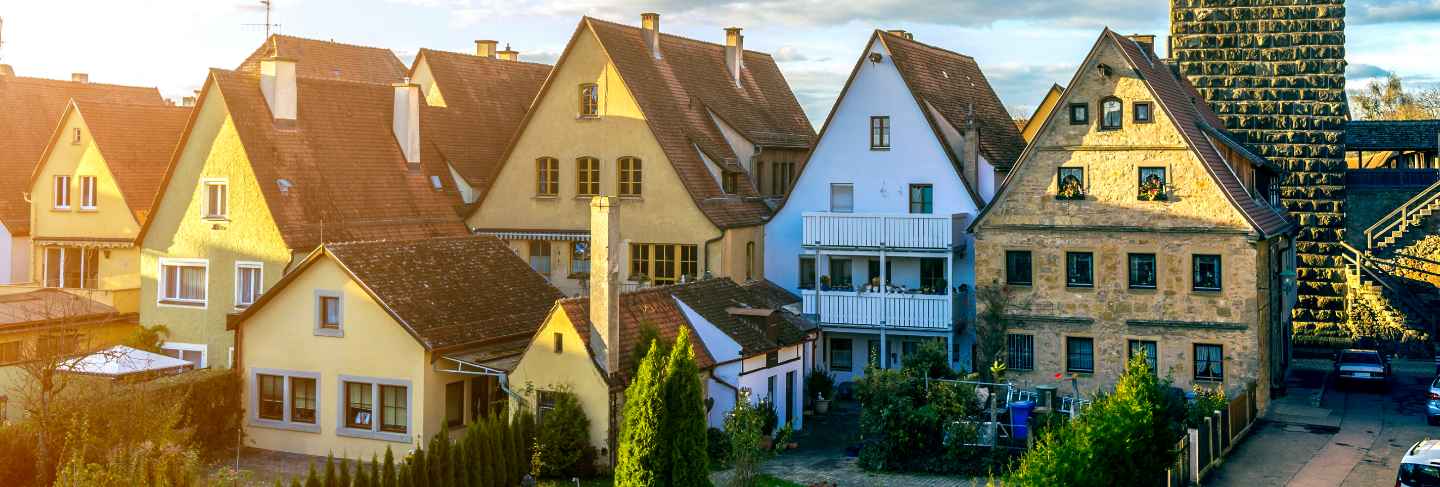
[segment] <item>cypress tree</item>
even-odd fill
[[[313,463],[309,465],[308,471],[307,478],[305,482],[305,487],[321,487],[321,480],[319,479],[314,467]]]
[[[392,450],[387,446],[385,454],[382,474],[383,478],[380,487],[398,487],[397,473]]]
[[[352,487],[351,476],[349,472],[349,463],[346,459],[342,458],[338,463],[337,467],[338,471],[338,485],[341,487]]]
[[[428,462],[429,459],[425,448],[417,448],[410,462],[407,462],[413,487],[429,487]]]
[[[521,445],[524,471],[528,473],[534,473],[534,466],[532,462],[535,451],[537,431],[537,426],[534,414],[526,410],[520,410],[517,414],[518,420],[521,426],[522,436]]]
[[[297,478],[293,477],[292,476],[290,484],[290,487],[302,487],[301,481]]]
[[[499,483],[496,485],[512,485],[514,482],[510,458],[508,436],[508,429],[502,419],[497,415],[492,417],[495,448],[494,455],[496,459],[497,478]]]
[[[466,444],[463,439],[459,442],[457,442],[451,452],[451,458],[449,463],[451,466],[451,476],[450,485],[453,487],[468,487],[470,483],[468,455],[466,451]]]
[[[323,487],[338,487],[338,479],[335,468],[333,453],[327,455],[326,463],[324,469]]]
[[[449,473],[449,440],[447,435],[442,433],[432,437],[430,459],[428,472],[429,478],[430,487],[448,487]]]
[[[372,487],[365,462],[358,460],[357,459],[354,477],[354,487]]]
[[[372,453],[372,459],[370,463],[370,477],[371,487],[381,487],[383,479],[382,480],[378,457]]]
[[[483,450],[480,454],[481,458],[480,464],[483,466],[482,485],[487,486],[491,486],[500,485],[495,466],[495,446],[493,442],[493,433],[492,423],[488,417],[481,422],[479,441],[483,446]]]
[[[689,342],[688,333],[682,330],[671,350],[665,374],[664,388],[665,398],[663,439],[669,445],[664,449],[669,456],[668,480],[666,485],[710,486],[707,462],[707,424],[698,367],[694,357],[694,351]]]
[[[397,487],[414,487],[411,470],[411,466],[408,462],[400,465],[399,470],[397,473],[397,481],[396,483]]]
[[[652,341],[646,354],[626,391],[614,484],[618,487],[650,487],[667,485],[664,468],[669,459],[664,450],[663,438],[661,431],[664,407],[662,392],[662,377],[664,364],[656,341]]]

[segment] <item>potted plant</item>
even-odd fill
[[[1079,179],[1072,175],[1067,175],[1061,183],[1058,189],[1056,198],[1062,200],[1083,200],[1085,196],[1083,188]]]
[[[1164,201],[1168,200],[1168,196],[1165,191],[1165,185],[1163,180],[1158,176],[1151,174],[1142,181],[1139,187],[1138,199],[1142,201]]]
[[[829,291],[830,289],[831,279],[829,275],[825,275],[820,277],[820,283],[822,291]]]
[[[761,401],[757,408],[761,416],[762,420],[761,432],[763,437],[762,444],[763,449],[770,450],[774,448],[774,437],[778,423],[778,413],[773,402],[768,398]]]
[[[834,379],[833,375],[817,366],[807,375],[806,384],[806,388],[814,394],[814,409],[817,414],[827,414],[831,398],[833,397]]]

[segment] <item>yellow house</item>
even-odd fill
[[[34,360],[44,360],[96,350],[120,343],[133,336],[138,329],[136,313],[118,312],[115,307],[91,298],[94,291],[65,289],[32,289],[0,287],[0,422],[22,419],[28,398],[34,393],[34,377],[26,372],[25,363]]]
[[[585,17],[580,21],[560,59],[542,87],[484,193],[465,221],[473,230],[501,237],[567,294],[580,294],[590,269],[587,204],[592,196],[617,196],[627,201],[620,219],[628,221],[629,256],[621,277],[637,284],[667,284],[711,274],[743,280],[762,279],[763,226],[775,201],[788,191],[815,133],[770,55],[744,49],[740,28],[727,29],[723,46],[661,33],[658,14],[643,14],[640,28]]]
[[[229,366],[233,336],[225,327],[225,316],[250,305],[315,247],[324,242],[412,238],[469,234],[457,212],[461,197],[442,161],[421,156],[420,87],[403,82],[405,69],[389,50],[275,36],[237,71],[212,69],[203,87],[183,137],[168,166],[150,218],[140,230],[141,318],[144,325],[164,324],[171,329],[170,347],[198,352],[201,366]]]
[[[1027,143],[1033,140],[1036,134],[1057,104],[1064,90],[1060,85],[1054,84],[1047,92],[1043,99],[1032,114],[1030,118],[1026,119],[1024,125],[1020,127],[1022,137]]]
[[[459,428],[481,416],[504,411],[512,396],[503,379],[560,293],[492,236],[466,236],[403,241],[387,240],[323,245],[308,256],[251,307],[231,318],[237,337],[237,366],[245,376],[246,438],[257,448],[307,454],[367,459],[390,448],[400,454],[433,435]]]

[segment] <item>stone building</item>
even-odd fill
[[[1053,384],[1057,373],[1072,374],[1085,395],[1114,384],[1131,353],[1145,350],[1162,376],[1171,376],[1180,388],[1196,384],[1229,389],[1256,381],[1262,405],[1269,399],[1269,388],[1282,385],[1288,354],[1288,287],[1281,275],[1293,267],[1292,223],[1278,207],[1277,168],[1228,136],[1206,105],[1195,102],[1194,89],[1153,52],[1153,36],[1122,36],[1104,31],[992,201],[971,226],[976,239],[976,281],[980,286],[1003,285],[1014,301],[1007,311],[1006,357],[1012,378],[1028,384]],[[983,314],[988,303],[977,303]]]
[[[1296,238],[1298,261],[1298,300],[1294,313],[1295,332],[1304,333],[1345,322],[1345,276],[1341,250],[1345,224],[1345,184],[1344,133],[1348,116],[1345,98],[1345,0],[1172,0],[1170,56],[1231,133],[1283,169],[1279,200],[1300,225]]]

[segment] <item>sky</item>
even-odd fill
[[[1027,117],[1053,83],[1065,84],[1104,26],[1122,33],[1157,33],[1162,55],[1168,26],[1168,0],[415,0],[273,0],[272,20],[278,33],[392,49],[407,64],[420,47],[471,52],[474,39],[494,39],[519,51],[523,60],[554,63],[583,14],[638,26],[640,12],[660,12],[662,31],[717,43],[723,41],[723,27],[743,27],[747,49],[772,53],[816,128],[828,113],[873,28],[913,31],[916,40],[974,57],[1009,110],[1017,117]],[[264,40],[265,11],[259,0],[0,0],[0,63],[11,64],[18,75],[66,79],[74,72],[88,73],[92,82],[155,86],[173,100],[199,89],[210,67],[233,69]],[[1440,0],[1348,0],[1347,25],[1348,82],[1353,89],[1376,77],[1397,73],[1413,86],[1440,87]]]

